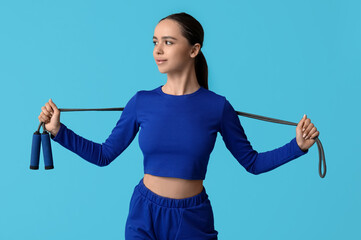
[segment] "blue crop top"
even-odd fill
[[[269,171],[309,152],[300,149],[295,138],[283,146],[273,150],[259,153],[253,149],[246,136],[237,114],[232,106],[226,98],[202,87],[193,93],[182,95],[172,95],[163,93],[162,85],[152,90],[140,90],[133,95],[124,108],[116,125],[107,139],[101,144],[90,141],[78,135],[61,123],[60,129],[56,136],[51,135],[51,139],[88,161],[99,166],[105,166],[109,164],[123,152],[133,140],[139,131],[138,139],[140,148],[144,156],[143,162],[144,168],[144,173],[166,177],[174,177],[186,179],[205,179],[209,158],[215,144],[218,131],[221,135],[226,147],[241,165],[249,172],[253,174],[258,174]]]

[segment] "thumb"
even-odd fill
[[[297,126],[297,128],[302,129],[305,121],[307,117],[305,113],[304,115],[300,121]]]
[[[55,104],[50,97],[49,101],[49,105],[50,104],[54,111],[54,113],[59,113],[60,112],[56,105]]]

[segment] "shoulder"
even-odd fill
[[[228,101],[226,97],[222,94],[216,92],[212,90],[206,89],[204,89],[205,95],[206,95],[210,102],[214,103],[222,109],[223,109],[226,104]]]
[[[156,87],[153,89],[145,89],[137,90],[133,96],[135,102],[138,109],[142,109],[143,110],[148,108],[151,106],[157,105],[159,102],[159,97],[160,95]]]
[[[158,94],[159,87],[156,87],[156,88],[145,90],[146,89],[139,90],[134,94],[137,95],[138,98],[142,97],[143,98],[150,97],[154,96]]]
[[[218,105],[220,109],[221,115],[222,117],[227,116],[225,117],[231,116],[233,117],[237,115],[235,107],[231,104],[230,100],[225,95],[219,94],[209,90],[208,90],[210,95],[213,95],[213,98],[217,99]]]
[[[207,89],[204,88],[204,89],[208,96],[209,96],[215,99],[216,100],[220,101],[224,101],[225,100],[225,96],[215,92],[215,91]]]

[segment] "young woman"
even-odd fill
[[[106,166],[127,148],[139,130],[139,144],[144,156],[144,176],[134,190],[130,203],[125,233],[127,240],[134,239],[217,239],[218,232],[215,230],[212,207],[203,183],[206,173],[209,156],[213,149],[218,131],[221,135],[226,146],[239,163],[250,173],[257,174],[269,171],[298,157],[304,155],[313,144],[319,133],[306,115],[298,122],[295,138],[285,145],[271,151],[259,153],[253,149],[245,134],[235,110],[226,98],[208,89],[207,79],[208,73],[206,60],[201,50],[203,42],[204,34],[201,23],[185,12],[170,15],[160,20],[155,29],[153,38],[154,46],[153,56],[160,72],[167,73],[167,83],[151,90],[140,90],[129,100],[110,136],[101,144],[95,143],[79,136],[60,122],[60,113],[56,105],[50,100],[42,108],[39,120],[46,123],[45,127],[51,134],[51,138],[88,161],[99,166]]]

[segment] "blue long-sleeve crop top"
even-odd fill
[[[126,104],[117,123],[108,138],[101,144],[88,140],[76,134],[62,123],[56,136],[50,135],[52,139],[91,163],[101,166],[105,166],[109,164],[127,148],[139,131],[139,145],[144,156],[143,162],[144,168],[144,173],[166,177],[174,177],[186,179],[205,179],[209,158],[215,144],[217,133],[221,134],[226,147],[241,165],[249,172],[253,174],[258,174],[269,171],[307,153],[309,151],[300,149],[295,138],[283,146],[273,150],[259,153],[253,149],[246,136],[236,112],[228,100],[223,96],[202,87],[193,93],[182,95],[173,95],[165,93],[161,90],[162,85],[154,89],[137,91]]]

